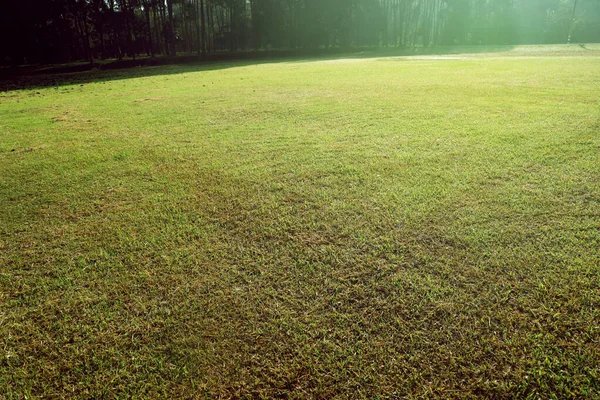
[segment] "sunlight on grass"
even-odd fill
[[[380,57],[345,60],[169,66],[109,72],[40,77],[40,86],[0,93],[0,393],[21,396],[121,397],[134,392],[141,397],[273,397],[292,394],[298,398],[457,397],[593,397],[599,395],[600,353],[600,47],[591,44],[587,48],[526,46],[505,53],[468,55],[450,60]]]

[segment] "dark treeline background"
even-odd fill
[[[159,55],[174,56],[178,53],[203,53],[257,49],[294,49],[305,48],[397,46],[401,47],[484,44],[488,45],[554,43],[577,42],[600,42],[600,0],[24,0],[5,2],[1,15],[0,64],[44,63]]]

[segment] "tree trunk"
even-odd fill
[[[204,0],[200,0],[200,7],[201,29],[201,44],[202,54],[206,54],[207,50],[206,45],[206,26],[205,13]]]
[[[167,0],[168,20],[168,31],[167,35],[168,39],[170,52],[169,56],[176,56],[176,49],[175,38],[174,27],[173,4],[173,0]]]
[[[149,4],[145,2],[144,6],[144,10],[146,19],[147,30],[147,34],[149,47],[149,55],[154,58],[154,46],[152,38],[152,33],[150,17],[150,13]]]

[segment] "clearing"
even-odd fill
[[[0,84],[0,134],[0,398],[46,397],[349,398],[600,397],[600,45],[523,46],[503,52],[421,57],[365,56],[336,60],[324,59],[180,65],[30,77],[11,90],[16,81]]]

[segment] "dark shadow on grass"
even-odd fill
[[[305,62],[353,58],[359,59],[390,57],[430,56],[445,55],[494,53],[511,51],[515,46],[462,46],[458,47],[410,48],[367,48],[350,50],[346,49],[330,49],[279,51],[227,52],[209,54],[204,56],[186,55],[175,57],[162,57],[101,61],[93,65],[86,63],[75,63],[56,65],[10,67],[0,68],[0,92],[24,89],[35,89],[68,85],[118,80],[160,75],[166,75],[197,71],[207,71],[259,64],[289,62]]]

